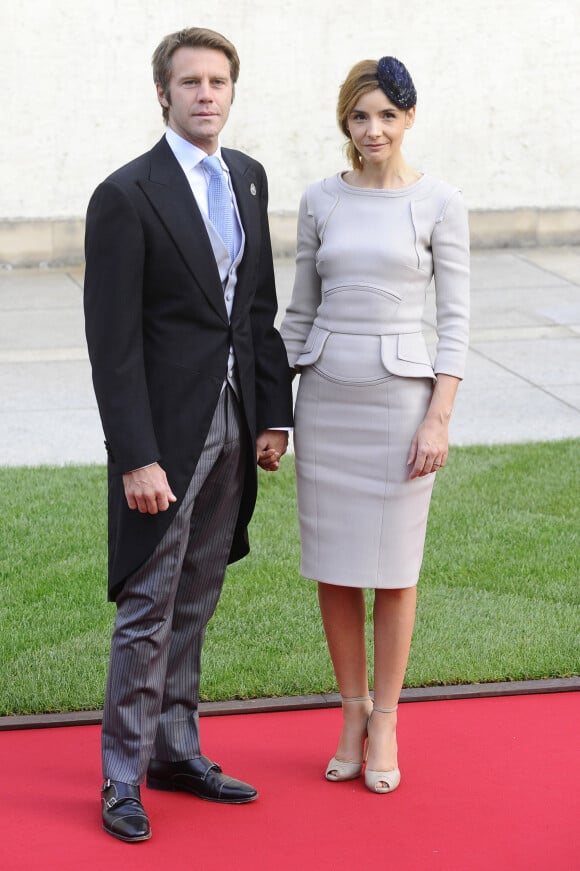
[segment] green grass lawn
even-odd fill
[[[580,440],[551,443],[452,449],[449,465],[439,474],[434,493],[419,593],[418,617],[406,682],[407,687],[567,676],[579,674],[580,504],[577,470],[580,466]],[[100,708],[102,703],[114,606],[106,602],[106,480],[103,466],[0,469],[0,535],[1,715]],[[208,629],[204,653],[202,697],[209,700],[317,693],[336,689],[318,612],[315,583],[300,578],[293,461],[287,457],[279,474],[260,474],[260,496],[251,531],[252,554],[230,568],[218,609]]]

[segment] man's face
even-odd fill
[[[228,118],[233,96],[233,85],[230,74],[230,64],[225,54],[218,50],[203,48],[179,47],[172,56],[172,72],[167,94],[157,85],[158,98],[161,105],[168,108],[169,115],[168,124],[178,134],[209,154],[215,153],[218,143],[218,137]]]

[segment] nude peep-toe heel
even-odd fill
[[[388,771],[377,771],[366,768],[364,777],[366,787],[371,791],[378,794],[383,794],[394,791],[400,785],[401,775],[398,767]],[[383,713],[392,713],[396,712],[398,706],[384,708],[374,705],[373,710]]]
[[[366,732],[363,744],[363,759],[359,762],[352,762],[340,760],[333,756],[329,762],[325,774],[326,779],[333,782],[346,781],[358,778],[361,775],[364,762],[366,758]],[[342,703],[370,701],[370,696],[362,697],[342,698]]]

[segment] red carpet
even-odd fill
[[[153,839],[130,846],[106,836],[100,828],[98,789],[100,783],[98,727],[88,726],[0,733],[1,771],[1,829],[0,868],[5,871],[86,871],[120,868],[124,871],[214,871],[233,868],[237,871],[372,871],[392,868],[398,871],[504,871],[577,871],[580,867],[578,725],[580,721],[580,693],[556,694],[402,704],[399,721],[399,754],[403,778],[401,787],[392,795],[374,796],[365,789],[362,781],[329,785],[321,773],[334,749],[340,722],[339,709],[203,718],[204,752],[222,763],[224,769],[259,786],[260,800],[246,806],[221,806],[186,795],[141,790],[152,821]]]

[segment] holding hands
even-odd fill
[[[123,484],[128,507],[141,513],[156,514],[167,510],[171,503],[176,502],[176,497],[172,491],[167,479],[166,473],[158,463],[123,474]],[[287,451],[288,435],[287,431],[273,430],[265,430],[259,434],[256,443],[257,464],[266,471],[278,471],[280,458]]]
[[[281,430],[264,430],[257,436],[256,445],[257,463],[264,471],[274,471],[278,470],[281,456],[286,452],[288,443],[288,432]]]

